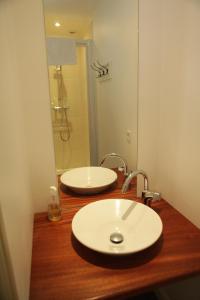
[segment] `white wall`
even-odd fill
[[[168,1],[164,0],[160,1],[154,0],[150,2],[143,0],[140,3],[140,58],[139,63],[140,67],[139,76],[140,85],[139,90],[139,167],[144,168],[150,176],[153,188],[160,190],[166,199],[198,226],[200,226],[200,217],[197,213],[200,209],[199,195],[198,191],[200,162],[199,158],[200,148],[199,128],[200,124],[199,114],[200,110],[200,87],[199,83],[200,69],[200,59],[199,55],[200,43],[199,31],[200,21],[200,3],[194,0],[190,1],[184,0]]]
[[[50,125],[50,113],[49,108],[47,71],[45,61],[44,35],[41,2],[28,0],[0,1],[0,63],[1,67],[0,78],[0,97],[1,103],[0,118],[1,122],[0,127],[1,150],[0,163],[1,190],[0,205],[1,212],[0,217],[1,231],[0,238],[6,253],[7,261],[11,261],[11,266],[7,266],[14,292],[17,291],[18,299],[23,300],[28,299],[31,261],[33,213],[35,207],[36,211],[46,209],[46,201],[48,197],[48,186],[55,183],[54,161]]]
[[[106,154],[112,152],[116,152],[125,157],[128,161],[130,168],[136,168],[137,150],[137,75],[138,53],[138,0],[100,0],[93,22],[94,28],[94,35],[95,52],[94,59],[96,58],[103,63],[111,62],[112,79],[107,81],[101,82],[97,81],[97,128],[98,154],[99,160]],[[127,143],[126,131],[131,130],[131,141]]]
[[[139,120],[138,167],[144,169],[150,177],[150,187],[161,192],[163,197],[195,224],[200,228],[200,205],[198,187],[200,182],[199,177],[200,162],[199,158],[200,148],[200,138],[199,134],[200,122],[200,86],[199,82],[200,74],[200,36],[199,32],[200,24],[200,2],[195,0],[140,0],[139,29],[140,27],[139,44]],[[191,299],[199,299],[200,295],[197,283],[192,281],[193,285],[189,282],[167,289],[167,293],[171,299],[187,299],[183,296],[188,294],[189,290]]]
[[[19,83],[23,104],[26,133],[26,140],[29,158],[29,163],[31,190],[32,196],[34,200],[34,208],[35,212],[44,211],[46,210],[49,194],[49,186],[55,184],[56,179],[55,174],[54,151],[51,122],[49,89],[47,64],[43,14],[42,7],[42,1],[29,1],[22,0],[18,1],[14,1],[13,8],[13,20],[15,28],[15,37],[14,41],[16,46],[16,56],[18,64],[18,70],[20,78]]]

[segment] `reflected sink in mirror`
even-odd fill
[[[79,168],[76,168],[66,172],[62,174],[61,178],[60,179],[62,183],[63,184],[75,192],[79,194],[94,194],[99,193],[110,187],[117,179],[117,175],[114,171],[107,168],[101,167],[83,167]]]
[[[163,227],[162,222],[158,214],[151,208],[145,205],[132,200],[122,199],[107,199],[101,200],[89,204],[80,209],[75,215],[72,221],[72,230],[74,235],[79,242],[90,249],[106,254],[115,255],[125,255],[141,251],[153,245],[159,238],[161,236]]]

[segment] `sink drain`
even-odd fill
[[[120,233],[112,233],[110,236],[110,241],[113,243],[117,244],[122,243],[124,239],[122,234]]]

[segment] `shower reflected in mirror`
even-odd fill
[[[115,152],[126,158],[130,169],[136,168],[137,158],[137,77],[138,55],[138,0],[57,0],[44,0],[44,10],[49,79],[52,123],[57,174],[61,174],[69,169],[84,166],[97,165],[106,154]],[[114,167],[114,165],[109,162],[109,167]]]

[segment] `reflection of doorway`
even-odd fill
[[[70,65],[64,65],[60,68],[55,66],[49,66],[50,93],[51,99],[51,105],[55,154],[56,165],[57,173],[61,173],[71,168],[90,165],[91,161],[90,154],[90,139],[89,110],[89,96],[91,95],[91,91],[88,92],[89,71],[87,67],[87,50],[88,48],[86,43],[77,43],[76,52],[77,59],[76,64]]]

